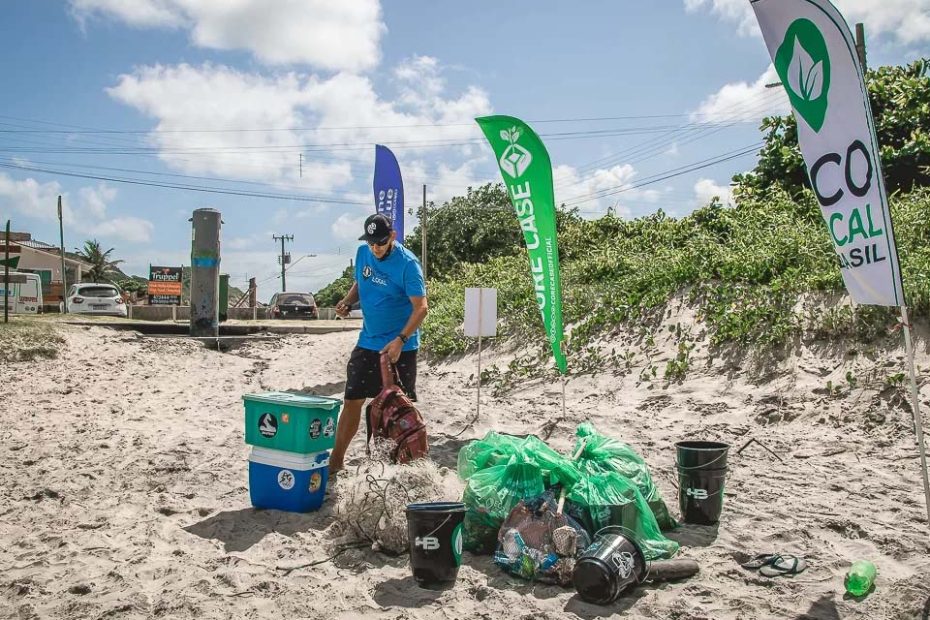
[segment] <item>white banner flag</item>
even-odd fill
[[[872,115],[853,37],[841,14],[828,0],[751,0],[772,60],[789,97],[797,123],[800,148],[808,170],[809,177],[837,252],[844,282],[855,303],[891,306],[904,306],[903,289]]]

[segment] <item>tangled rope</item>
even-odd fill
[[[461,496],[461,485],[454,473],[438,468],[432,461],[422,460],[406,465],[393,465],[384,460],[373,460],[358,466],[352,474],[342,473],[336,489],[337,497],[334,516],[347,538],[369,543],[376,549],[392,554],[401,554],[408,550],[406,506],[412,503],[439,501],[457,501]]]

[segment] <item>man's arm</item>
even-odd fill
[[[387,353],[391,361],[396,363],[399,358],[406,340],[418,329],[428,313],[428,305],[426,296],[411,296],[410,299],[413,309],[410,317],[405,327],[401,330],[400,335],[387,344],[381,351],[381,353]]]
[[[420,326],[428,313],[428,305],[426,296],[419,297],[409,297],[413,307],[413,311],[401,333],[405,338],[409,338]]]
[[[353,282],[353,283],[345,297],[336,304],[336,313],[340,316],[344,317],[348,315],[351,309],[351,306],[359,300],[357,282]]]

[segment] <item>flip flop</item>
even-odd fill
[[[740,564],[743,568],[752,570],[759,569],[770,564],[776,560],[781,558],[781,556],[777,554],[758,554],[747,561]]]
[[[768,577],[787,576],[794,576],[804,571],[807,566],[805,559],[800,557],[788,555],[779,556],[769,564],[762,567],[759,572],[764,576]]]

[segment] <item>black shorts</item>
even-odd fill
[[[345,391],[345,400],[356,400],[375,397],[383,389],[380,368],[380,352],[356,347],[351,354],[347,366],[347,377]],[[407,395],[412,401],[416,401],[417,350],[402,352],[396,365],[401,385]]]

